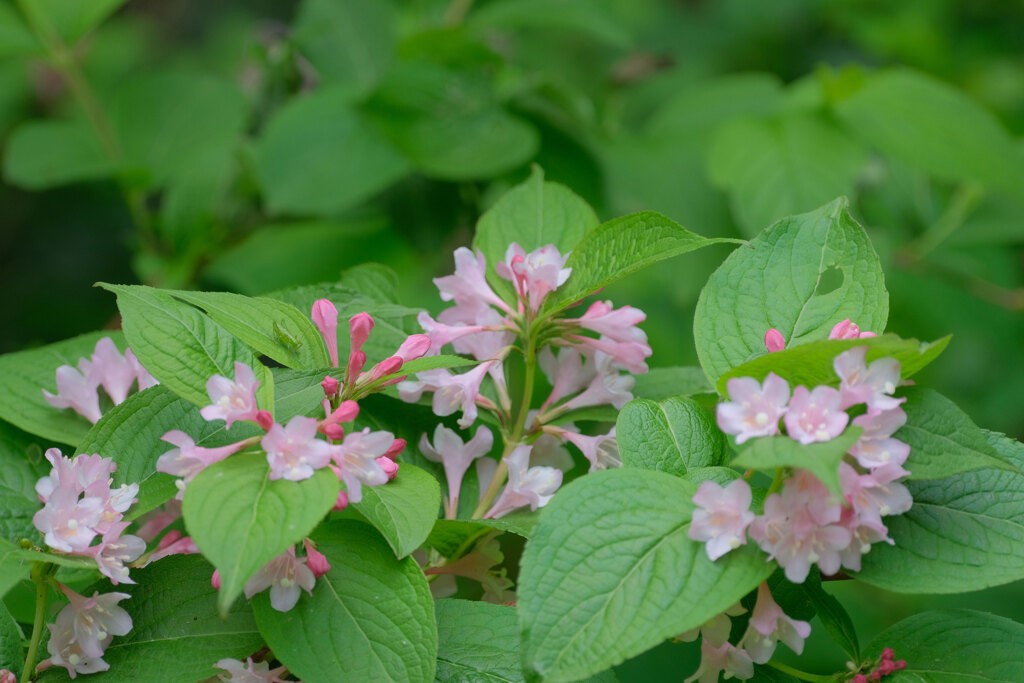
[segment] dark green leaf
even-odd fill
[[[108,177],[115,171],[115,166],[107,155],[94,132],[83,121],[30,121],[18,127],[7,140],[3,166],[5,179],[14,185],[31,190],[39,190],[71,183]]]
[[[19,672],[24,663],[24,653],[22,645],[23,635],[20,628],[8,610],[5,604],[0,599],[0,669],[6,669],[13,672]],[[513,635],[515,635],[515,622],[513,616]]]
[[[466,681],[481,683],[523,683],[516,611],[514,607],[453,599],[436,601],[435,609],[438,631],[438,644],[436,682],[441,683],[462,683]]]
[[[41,506],[35,488],[36,482],[50,470],[46,461],[31,462],[28,451],[33,450],[38,457],[42,453],[35,438],[5,422],[0,422],[0,537],[13,542],[26,538],[35,541],[42,541],[31,519]]]
[[[803,590],[813,606],[822,624],[832,638],[851,658],[852,662],[861,662],[858,639],[851,619],[841,603],[824,589],[817,571],[810,573],[803,585]]]
[[[644,398],[630,401],[619,414],[616,426],[616,437],[624,466],[661,471],[681,477],[690,469],[724,464],[726,459],[726,443],[721,431],[716,427],[710,414],[693,400],[682,397],[673,397],[658,403]]]

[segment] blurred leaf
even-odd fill
[[[470,14],[468,21],[472,29],[481,30],[510,28],[515,29],[533,29],[544,28],[564,32],[576,32],[618,48],[630,47],[631,35],[622,23],[617,21],[615,16],[606,9],[607,4],[594,0],[505,0],[504,2],[487,4]]]
[[[441,504],[440,488],[436,479],[425,471],[407,463],[402,463],[396,478],[382,486],[364,487],[362,491],[363,497],[359,503],[352,503],[353,508],[361,513],[383,536],[399,559],[406,557],[419,547],[431,532]]]
[[[666,93],[658,100],[659,105],[645,128],[646,134],[663,142],[678,144],[682,142],[700,142],[702,149],[710,143],[712,131],[740,116],[764,116],[774,113],[782,103],[782,83],[775,74],[759,73],[741,73],[725,75],[686,85]]]
[[[30,570],[30,563],[18,552],[21,550],[20,546],[0,537],[0,597],[4,596],[22,580],[28,578]]]
[[[398,276],[390,267],[379,263],[362,263],[343,270],[339,281],[340,285],[351,289],[366,297],[382,302],[399,303],[397,298]]]
[[[635,377],[636,383],[632,392],[634,397],[659,401],[674,396],[686,396],[699,393],[704,393],[712,390],[702,369],[697,366],[676,366],[670,367],[651,368],[648,372]]]
[[[12,184],[31,190],[39,190],[71,183],[108,177],[117,169],[105,152],[95,133],[85,122],[49,120],[45,121],[30,121],[16,128],[7,142],[4,160],[4,178]]]
[[[341,85],[350,97],[358,97],[370,92],[390,66],[394,51],[393,8],[389,1],[362,2],[358,0],[306,0],[301,4],[292,29],[292,39],[313,66],[324,83]]]
[[[42,48],[33,34],[25,24],[19,12],[12,3],[0,3],[0,60],[37,51]]]
[[[840,436],[825,442],[804,445],[788,436],[774,436],[754,439],[749,446],[744,447],[738,456],[732,461],[733,465],[743,468],[768,471],[783,467],[797,467],[810,471],[827,487],[837,500],[842,500],[844,493],[840,484],[839,465],[847,451],[857,440],[864,431],[859,427],[851,425]]]
[[[824,118],[807,114],[792,114],[773,119],[741,119],[717,129],[709,151],[708,164],[710,178],[717,185],[729,191],[734,212],[748,235],[754,235],[781,217],[813,209],[837,196],[853,194],[855,182],[867,159],[865,151]]]
[[[256,151],[257,173],[270,211],[277,214],[326,214],[337,213],[370,197],[405,175],[408,170],[407,163],[348,103],[348,94],[341,87],[327,87],[294,99],[275,113],[264,129]]]
[[[10,671],[19,671],[24,663],[24,653],[22,643],[24,637],[19,626],[12,616],[4,603],[0,600],[0,668],[6,669]],[[515,626],[513,626],[513,635],[515,632]],[[518,669],[518,662],[516,668]]]
[[[32,2],[54,27],[66,43],[75,43],[86,34],[101,23],[128,0],[90,0],[86,2],[79,0],[32,0]]]
[[[0,538],[17,543],[22,537],[41,542],[41,538],[32,521],[32,517],[40,508],[40,503],[34,486],[39,478],[48,474],[48,462],[31,462],[28,452],[34,445],[38,454],[37,439],[7,423],[0,421]]]
[[[726,459],[726,444],[721,431],[717,428],[711,415],[691,399],[678,396],[658,402],[645,399],[633,400],[626,404],[618,416],[615,433],[623,466],[655,470],[681,476],[691,469],[724,464]]]

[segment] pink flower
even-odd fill
[[[699,667],[693,675],[685,679],[684,683],[691,683],[695,681],[702,683],[718,683],[720,673],[724,673],[726,678],[734,677],[741,680],[749,679],[754,675],[752,661],[745,651],[727,642],[717,645],[713,644],[709,639],[703,639],[701,646],[701,659]]]
[[[182,554],[180,555],[198,554],[199,550],[192,538],[189,536],[183,536],[180,531],[174,530],[163,537],[158,545],[158,549],[148,557],[147,565],[158,560],[168,556]]]
[[[824,386],[815,387],[811,392],[801,385],[794,390],[784,418],[788,436],[804,444],[829,441],[840,435],[848,424],[849,416],[839,408],[841,399],[840,392],[830,387]]]
[[[877,335],[873,332],[868,331],[862,332],[857,324],[852,322],[849,317],[834,326],[829,335],[828,339],[852,339],[876,337]]]
[[[909,455],[911,446],[891,436],[906,423],[906,413],[899,407],[874,413],[870,413],[856,417],[852,424],[864,428],[863,434],[848,452],[855,457],[860,465],[866,468],[873,468],[891,464],[902,467]]]
[[[551,244],[536,249],[528,254],[518,243],[512,243],[507,249],[504,262],[496,264],[495,270],[499,276],[512,282],[521,301],[528,304],[533,311],[539,310],[542,301],[546,295],[566,282],[573,269],[564,267],[569,255],[562,256],[557,248]]]
[[[392,445],[395,439],[391,433],[383,431],[371,432],[369,427],[360,432],[356,432],[346,435],[342,444],[334,448],[332,457],[335,464],[335,472],[346,485],[348,501],[359,503],[362,497],[362,485],[379,486],[387,483],[389,477],[377,461]]]
[[[427,435],[423,434],[419,443],[420,452],[429,460],[443,464],[448,486],[448,498],[446,502],[446,517],[453,520],[457,516],[460,488],[466,471],[474,460],[489,453],[493,445],[493,433],[486,427],[480,426],[471,440],[464,443],[457,433],[440,424],[434,430],[433,446],[428,440]]]
[[[551,346],[545,346],[537,355],[538,363],[552,387],[552,392],[542,407],[542,410],[562,399],[578,392],[587,387],[596,375],[597,367],[595,363],[583,364],[584,356],[574,347],[565,347],[559,350],[556,358]]]
[[[535,510],[546,505],[560,486],[563,475],[562,471],[552,467],[529,467],[530,446],[524,444],[516,447],[504,460],[508,466],[508,482],[504,490],[485,517],[491,519],[498,518],[517,508],[529,505],[531,510]]]
[[[778,422],[786,412],[790,396],[790,391],[787,381],[770,372],[762,384],[750,377],[734,378],[727,381],[727,389],[731,402],[719,404],[717,411],[717,424],[725,433],[736,435],[736,444],[741,444],[753,437],[779,434]]]
[[[646,345],[647,335],[636,326],[646,319],[646,315],[642,310],[629,306],[624,306],[615,310],[611,301],[596,301],[589,308],[583,316],[577,319],[567,319],[562,322],[577,323],[582,327],[596,332],[600,335],[616,342],[638,343]]]
[[[171,430],[163,435],[161,439],[178,447],[161,455],[156,462],[156,471],[165,473],[183,478],[178,485],[180,499],[187,484],[191,482],[198,473],[213,463],[221,461],[239,450],[247,444],[246,440],[218,448],[208,448],[197,446],[192,438],[181,430]]]
[[[108,593],[101,595],[97,592],[90,598],[80,595],[66,586],[61,585],[61,589],[71,602],[58,613],[55,632],[52,628],[51,633],[70,634],[70,639],[89,657],[100,658],[113,636],[123,636],[130,632],[132,625],[131,617],[125,610],[117,605],[119,601],[132,597],[125,593]],[[57,654],[50,650],[51,655]]]
[[[129,576],[129,569],[124,565],[139,558],[146,551],[146,542],[134,535],[122,535],[123,531],[129,526],[129,522],[118,522],[110,527],[104,535],[100,544],[90,547],[83,553],[94,558],[101,573],[109,578],[114,585],[121,583],[135,583]]]
[[[693,540],[706,542],[705,549],[709,558],[713,561],[746,543],[746,529],[756,517],[750,510],[752,495],[749,484],[741,479],[736,479],[724,487],[712,481],[704,481],[699,487],[693,498],[693,502],[698,507],[694,509],[688,535]]]
[[[91,373],[95,381],[102,385],[104,389],[115,405],[123,403],[136,379],[136,368],[117,348],[111,338],[103,337],[96,344],[94,353],[91,357]]]
[[[326,557],[316,549],[313,543],[307,538],[302,540],[306,551],[307,565],[317,579],[324,575],[330,570],[331,566]]]
[[[900,380],[900,364],[895,358],[883,358],[875,360],[866,368],[865,361],[868,347],[854,347],[838,355],[833,364],[836,373],[841,381],[839,389],[842,395],[841,408],[845,409],[851,406],[862,403],[867,404],[869,412],[879,412],[896,408],[907,399],[897,399],[892,396]]]
[[[235,369],[235,381],[219,375],[211,377],[206,386],[212,404],[201,409],[201,416],[208,421],[219,419],[225,420],[227,430],[236,420],[256,420],[258,410],[255,394],[260,382],[256,380],[253,369],[237,360],[234,365]]]
[[[294,416],[285,427],[275,423],[261,440],[261,445],[266,452],[267,460],[270,465],[270,480],[284,479],[298,481],[312,477],[315,471],[328,465],[332,456],[332,446],[325,441],[316,438],[318,424],[316,419],[302,416]]]
[[[219,660],[214,666],[227,672],[227,676],[218,673],[218,679],[226,683],[286,683],[279,677],[286,673],[287,669],[283,666],[270,670],[268,662],[253,662],[252,657],[248,657],[245,662],[227,658]]]
[[[559,437],[575,445],[590,463],[589,472],[606,469],[622,467],[622,462],[620,458],[617,440],[615,434],[617,428],[613,427],[608,433],[603,435],[587,436],[567,429],[554,432]]]
[[[389,481],[393,481],[397,476],[400,467],[398,463],[385,455],[382,455],[375,459],[376,463],[380,466],[387,476]]]
[[[437,325],[443,325],[453,328],[449,333],[453,334],[461,327],[479,328],[475,334],[456,335],[451,342],[455,351],[473,356],[476,360],[487,360],[500,357],[504,349],[513,343],[515,336],[511,330],[513,323],[490,307],[472,309],[457,306],[442,310],[437,319]],[[443,330],[439,329],[438,334],[444,334]],[[436,345],[431,348],[442,348]]]
[[[510,312],[509,306],[495,294],[486,281],[486,260],[482,253],[475,254],[465,247],[460,247],[454,251],[455,273],[452,275],[433,279],[434,284],[439,288],[441,301],[455,301],[457,305],[475,309],[493,305],[506,312]]]
[[[785,615],[781,607],[774,601],[767,583],[762,583],[758,589],[757,599],[750,620],[748,629],[741,642],[742,646],[750,656],[753,662],[763,664],[770,660],[775,650],[777,642],[781,641],[797,654],[802,654],[804,642],[812,630],[808,622],[795,620]]]
[[[595,405],[610,404],[617,409],[621,409],[628,401],[632,400],[632,390],[635,385],[635,380],[632,376],[620,374],[614,358],[598,350],[584,367],[583,374],[592,378],[584,391],[557,408],[559,411],[576,409]]]
[[[0,669],[0,683],[17,683],[16,677],[14,673],[7,669]]]
[[[647,372],[648,368],[644,360],[652,354],[650,346],[645,343],[630,341],[620,342],[604,337],[598,339],[576,335],[568,335],[568,339],[608,355],[617,363],[634,374],[642,374]]]
[[[297,558],[293,547],[286,552],[277,556],[250,578],[245,585],[244,592],[248,598],[270,587],[270,605],[276,610],[282,612],[290,611],[296,604],[301,594],[300,588],[311,594],[316,579],[313,573],[306,565],[307,558]]]
[[[87,497],[80,500],[78,494],[71,490],[61,487],[54,490],[46,505],[33,516],[33,523],[44,536],[46,544],[53,549],[68,552],[84,552],[98,533],[96,527],[100,523],[105,507],[104,498]]]
[[[483,362],[464,374],[452,375],[442,379],[434,393],[432,404],[435,415],[448,416],[461,408],[463,414],[458,423],[461,428],[466,429],[476,420],[477,414],[476,400],[479,393],[481,384],[487,372],[496,361]]]
[[[785,349],[785,339],[780,331],[774,328],[770,328],[765,334],[764,343],[767,350],[770,353],[781,351]]]
[[[159,384],[159,381],[154,378],[141,364],[130,348],[126,347],[124,355],[133,368],[138,384],[139,391],[141,391]]]
[[[337,309],[329,299],[319,299],[312,305],[311,317],[318,329],[324,341],[333,367],[339,367],[338,345],[337,338],[338,316]]]
[[[99,384],[98,380],[94,379],[91,370],[91,362],[83,358],[79,360],[78,369],[68,365],[62,365],[56,369],[56,381],[58,393],[55,395],[46,390],[42,390],[45,399],[53,408],[71,408],[94,424],[103,416],[99,407],[99,397],[97,391]]]

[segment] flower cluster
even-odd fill
[[[59,612],[55,624],[49,624],[50,636],[47,646],[50,658],[40,663],[39,669],[55,666],[65,667],[73,680],[79,673],[86,674],[107,671],[110,665],[101,658],[115,636],[126,635],[132,629],[132,620],[128,613],[116,603],[128,598],[129,594],[113,592],[101,595],[97,592],[92,597],[87,598],[62,585],[61,590],[70,602]]]
[[[78,367],[63,365],[56,369],[56,382],[58,391],[56,395],[44,389],[43,394],[46,401],[55,408],[70,408],[94,424],[102,417],[98,389],[101,385],[115,406],[126,400],[133,384],[137,383],[140,391],[158,383],[142,366],[128,347],[122,356],[109,336],[98,340],[91,358],[79,358]]]
[[[267,662],[254,662],[251,656],[244,661],[228,658],[219,660],[214,666],[226,672],[222,674],[218,674],[217,679],[226,683],[286,683],[281,677],[287,674],[287,669],[283,666],[271,669]]]
[[[790,395],[789,383],[771,372],[761,384],[752,378],[735,378],[726,383],[731,401],[721,404],[716,415],[720,429],[735,436],[738,445],[754,437],[779,435],[783,424],[787,435],[803,444],[828,441],[840,435],[850,423],[864,430],[838,467],[843,499],[837,499],[815,475],[797,467],[781,484],[781,491],[767,496],[761,516],[750,513],[751,492],[745,481],[738,480],[725,487],[704,481],[693,499],[697,506],[689,534],[692,539],[707,542],[706,551],[712,560],[745,543],[747,534],[784,569],[788,579],[798,583],[805,579],[813,563],[825,574],[834,574],[842,567],[859,571],[862,556],[877,541],[891,543],[883,517],[905,513],[913,504],[909,491],[898,481],[910,474],[902,466],[909,455],[910,447],[892,436],[906,421],[906,415],[900,406],[905,399],[892,396],[901,379],[899,362],[885,357],[866,365],[867,347],[856,347],[837,356],[833,364],[840,386],[796,387]],[[861,406],[864,412],[851,420],[847,410]]]
[[[118,466],[110,459],[95,455],[79,455],[72,459],[63,456],[59,449],[51,448],[44,454],[52,466],[51,472],[36,483],[36,491],[45,506],[33,516],[33,523],[44,536],[46,544],[54,550],[94,558],[101,572],[116,585],[120,582],[132,583],[125,564],[138,558],[145,551],[146,543],[137,536],[122,534],[130,523],[122,521],[123,514],[135,502],[139,484],[126,484],[114,489],[112,475]],[[92,545],[97,536],[101,542]]]
[[[892,648],[886,647],[883,650],[878,660],[869,665],[865,666],[862,670],[870,669],[869,673],[856,673],[849,680],[853,683],[867,683],[870,681],[878,681],[892,673],[905,669],[907,665],[906,660],[895,660],[895,653]]]
[[[493,443],[493,434],[482,426],[468,443],[446,428],[439,428],[431,445],[425,434],[421,442],[421,453],[443,464],[448,482],[447,518],[456,517],[462,477],[474,459],[480,476],[484,517],[498,517],[525,505],[533,509],[545,505],[561,484],[564,469],[572,466],[562,444],[573,443],[590,462],[591,471],[620,465],[613,431],[601,436],[584,436],[571,424],[552,425],[553,420],[573,410],[608,403],[619,409],[632,398],[633,377],[621,372],[641,373],[647,370],[645,359],[652,354],[644,332],[636,326],[646,318],[643,311],[627,306],[615,310],[609,301],[597,301],[580,318],[556,318],[543,312],[544,299],[567,281],[573,269],[565,267],[568,257],[551,244],[528,253],[514,242],[494,270],[499,277],[512,283],[513,299],[506,301],[487,284],[485,256],[461,247],[454,252],[455,273],[434,280],[442,300],[455,303],[434,318],[422,312],[418,320],[430,339],[430,355],[448,345],[480,362],[467,372],[457,375],[446,369],[428,370],[398,385],[401,398],[412,403],[431,391],[433,412],[441,417],[461,412],[458,426],[467,430],[476,422],[480,408],[494,413],[503,429],[504,455],[497,469],[486,455]],[[551,392],[538,410],[529,410],[528,399],[516,414],[509,396],[505,364],[518,336],[528,364],[537,363],[551,385]],[[496,489],[507,481],[507,485],[499,497]]]

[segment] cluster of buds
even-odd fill
[[[689,642],[701,635],[701,659],[698,670],[684,682],[718,683],[720,673],[724,673],[726,679],[733,677],[742,680],[753,678],[753,664],[764,664],[771,659],[779,641],[783,642],[798,655],[802,653],[805,639],[809,636],[811,628],[808,622],[795,620],[787,616],[773,598],[767,583],[763,583],[758,587],[757,597],[746,631],[739,643],[735,645],[729,642],[731,623],[729,617],[742,615],[747,611],[738,604],[713,618],[701,626],[678,636],[678,640]]]
[[[905,669],[907,665],[906,660],[895,660],[895,653],[892,648],[886,647],[882,652],[879,659],[870,665],[871,669],[867,674],[863,673],[856,673],[849,680],[853,683],[867,683],[870,681],[878,681],[892,673]]]
[[[736,480],[724,488],[712,482],[703,482],[693,500],[697,505],[689,534],[692,539],[707,542],[706,551],[712,560],[745,543],[747,532],[784,570],[789,581],[802,583],[814,563],[826,574],[834,574],[842,567],[859,571],[862,557],[877,540],[892,543],[882,517],[905,513],[912,505],[911,494],[899,481],[910,473],[902,467],[909,454],[909,446],[892,436],[907,420],[901,405],[905,400],[892,395],[900,381],[900,364],[893,358],[883,358],[866,365],[867,347],[856,347],[836,356],[833,365],[839,380],[839,389],[821,385],[811,390],[799,385],[791,394],[788,382],[771,372],[762,384],[751,378],[735,378],[726,383],[731,401],[718,405],[717,425],[741,444],[751,438],[781,434],[780,422],[784,424],[787,435],[803,444],[828,441],[840,435],[850,423],[864,430],[838,467],[843,498],[837,499],[813,473],[795,467],[778,492],[768,495],[761,516],[750,512],[751,490],[744,480]],[[847,410],[862,405],[864,412],[851,420]]]
[[[46,401],[53,407],[62,409],[70,408],[94,424],[102,417],[98,389],[101,385],[114,405],[118,405],[126,399],[136,381],[140,391],[158,383],[141,364],[128,347],[122,355],[108,336],[98,340],[91,358],[80,357],[77,367],[62,365],[56,369],[56,383],[58,391],[56,395],[44,389],[43,394]]]
[[[515,242],[507,250],[505,260],[494,267],[498,276],[511,282],[515,300],[505,301],[487,284],[485,256],[461,247],[454,252],[455,273],[434,280],[442,300],[455,302],[435,319],[423,312],[418,320],[430,339],[430,354],[437,354],[450,343],[456,353],[467,354],[480,363],[467,372],[457,375],[445,369],[425,371],[397,386],[402,399],[413,403],[431,391],[434,414],[445,416],[461,411],[458,426],[467,430],[477,421],[479,408],[495,413],[505,438],[505,454],[497,476],[499,486],[508,473],[508,484],[500,497],[483,499],[485,517],[496,517],[528,504],[532,510],[545,504],[562,483],[562,468],[572,464],[561,444],[573,443],[591,463],[590,471],[620,465],[613,432],[596,437],[581,435],[572,424],[552,425],[553,420],[573,410],[608,403],[619,409],[632,398],[633,377],[620,371],[643,373],[651,350],[637,324],[646,319],[643,312],[628,306],[615,310],[609,301],[597,301],[580,318],[556,318],[541,311],[545,297],[567,281],[572,271],[565,266],[568,257],[551,244],[528,253]],[[435,432],[432,446],[424,435],[420,449],[427,457],[443,463],[448,481],[447,517],[455,518],[462,476],[475,458],[482,491],[487,490],[496,470],[492,460],[480,457],[489,452],[494,436],[482,426],[467,444],[450,430]],[[530,410],[527,402],[516,415],[512,409],[504,365],[518,337],[528,363],[537,363],[551,385],[551,393],[538,410]],[[538,464],[563,462],[562,467]]]
[[[862,331],[858,325],[848,318],[834,325],[828,337],[829,340],[838,340],[868,338],[877,337],[876,333],[869,331]],[[784,350],[786,342],[781,332],[775,328],[770,328],[766,333],[764,339],[766,350],[770,353]]]
[[[78,673],[85,674],[107,671],[110,665],[101,658],[114,637],[126,635],[132,629],[132,620],[128,613],[116,603],[128,598],[129,594],[116,592],[104,594],[94,593],[93,597],[87,598],[61,584],[60,589],[70,601],[59,613],[55,623],[48,625],[51,634],[47,646],[50,657],[39,664],[39,670],[54,666],[66,667],[70,678],[75,679]]]

